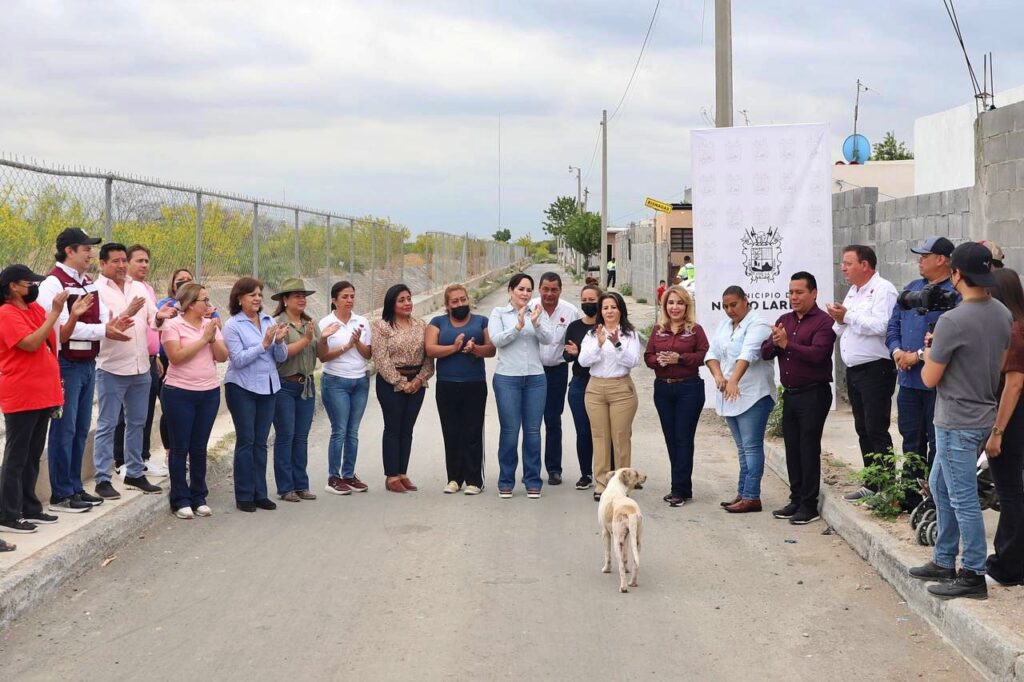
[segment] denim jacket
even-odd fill
[[[924,347],[924,337],[930,325],[937,321],[943,312],[929,312],[921,316],[916,309],[904,310],[897,303],[894,307],[887,326],[886,345],[891,354],[898,350],[915,352]],[[923,364],[919,362],[908,370],[898,372],[898,384],[902,387],[920,390],[933,390],[925,386],[921,378],[921,371]],[[910,282],[903,291],[921,291],[928,282],[924,277]],[[951,280],[947,278],[938,285],[947,291],[954,291]]]

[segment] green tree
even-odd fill
[[[493,235],[493,238],[495,241],[508,243],[511,239],[511,231],[507,228],[497,230]]]
[[[563,235],[566,245],[581,254],[587,259],[600,250],[601,232],[601,220],[599,214],[592,212],[583,212],[575,215],[568,221]]]
[[[529,235],[525,235],[515,240],[515,245],[524,247],[528,250],[533,249],[533,241]]]
[[[558,196],[544,212],[547,218],[543,223],[544,229],[550,234],[555,237],[564,235],[568,222],[571,218],[579,213],[579,207],[575,199],[567,196]]]
[[[872,160],[880,161],[907,160],[913,159],[914,155],[907,148],[904,142],[897,142],[893,130],[886,133],[882,142],[873,144]]]

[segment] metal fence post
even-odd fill
[[[355,221],[351,219],[349,220],[350,226],[350,233],[349,254],[348,271],[354,279],[355,267]],[[372,297],[372,290],[371,295]]]
[[[294,252],[293,256],[294,260],[293,268],[295,276],[301,276],[300,258],[299,235],[299,210],[295,208],[294,215]]]
[[[253,203],[252,231],[252,275],[255,279],[259,277],[259,214],[258,203]]]
[[[376,300],[375,284],[376,278],[376,226],[372,223],[370,223],[371,249],[371,257],[370,261],[371,265],[371,274],[370,278],[371,284],[370,288],[371,292],[371,296],[374,303]]]
[[[202,253],[203,231],[203,213],[202,192],[196,192],[196,219],[195,242],[195,271],[194,276],[197,281],[202,281]]]
[[[462,268],[461,279],[463,283],[468,279],[468,253],[469,233],[466,231],[462,244]]]
[[[112,192],[113,178],[109,177],[105,181],[105,202],[104,225],[104,241],[108,242],[112,240],[112,226],[113,222],[112,215]]]
[[[325,263],[326,269],[325,273],[326,281],[326,290],[329,291],[332,285],[331,268],[332,257],[331,238],[331,217],[329,214],[326,218],[325,235]],[[328,309],[330,305],[328,302]]]
[[[404,234],[401,229],[398,232],[400,253],[399,257],[400,277],[401,282],[405,282],[405,245]]]

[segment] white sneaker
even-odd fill
[[[194,519],[195,515],[190,507],[182,507],[174,512],[175,516],[180,519]]]
[[[458,492],[460,488],[459,484],[455,481],[449,481],[445,487],[443,492],[446,494],[453,494]]]
[[[477,495],[482,492],[482,488],[474,485],[467,485],[464,491],[464,495]]]
[[[195,515],[202,517],[208,517],[212,516],[212,509],[207,505],[201,505],[195,509]]]
[[[145,463],[144,475],[159,477],[168,477],[168,469],[150,460]]]

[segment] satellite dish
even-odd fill
[[[843,155],[847,162],[851,164],[862,164],[869,160],[871,152],[871,146],[867,138],[860,134],[855,134],[847,137],[843,144]]]

